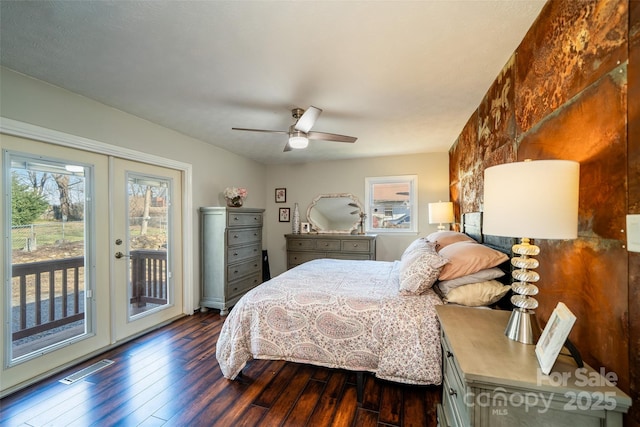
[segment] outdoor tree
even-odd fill
[[[20,225],[31,224],[43,214],[47,210],[49,205],[45,197],[36,191],[28,185],[20,183],[15,175],[12,175],[12,225]]]

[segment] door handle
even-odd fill
[[[116,259],[120,259],[124,257],[132,258],[130,257],[132,256],[123,253],[119,251],[115,253],[115,257]]]

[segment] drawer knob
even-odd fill
[[[238,272],[238,270],[236,270],[235,269],[234,274],[237,274]]]
[[[446,355],[447,358],[450,358],[454,356],[452,352],[447,350]]]
[[[234,217],[234,221],[238,221],[240,219],[237,217],[238,216]]]
[[[457,396],[457,391],[450,387],[449,390],[449,395],[453,396]]]
[[[233,236],[235,240],[236,239],[238,238],[238,235],[237,234]]]
[[[358,247],[358,244],[353,244],[353,247]]]

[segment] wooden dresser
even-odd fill
[[[376,260],[376,235],[325,234],[285,234],[287,253],[287,269],[290,269],[298,265],[311,260],[323,258],[345,259],[358,260]]]
[[[545,375],[540,371],[533,345],[526,345],[509,339],[503,334],[510,315],[509,311],[482,309],[450,305],[443,305],[436,308],[441,325],[441,341],[443,353],[443,390],[442,405],[438,407],[439,426],[511,427],[525,425],[529,427],[554,426],[589,427],[622,426],[623,416],[631,404],[631,398],[613,385],[607,384],[604,378],[590,367],[579,368],[570,356],[560,355],[549,376]]]
[[[235,304],[245,293],[262,282],[262,243],[263,209],[212,207],[201,207],[200,211],[201,251],[201,296],[200,305],[202,311],[212,308],[221,309],[221,315],[228,315],[229,308]]]

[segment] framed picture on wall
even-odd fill
[[[548,376],[569,334],[576,320],[576,316],[570,311],[564,303],[559,302],[550,317],[536,345],[535,352],[542,372]]]
[[[279,222],[290,222],[290,208],[279,208]]]
[[[275,191],[275,202],[278,203],[285,203],[286,201],[286,188],[276,188]]]

